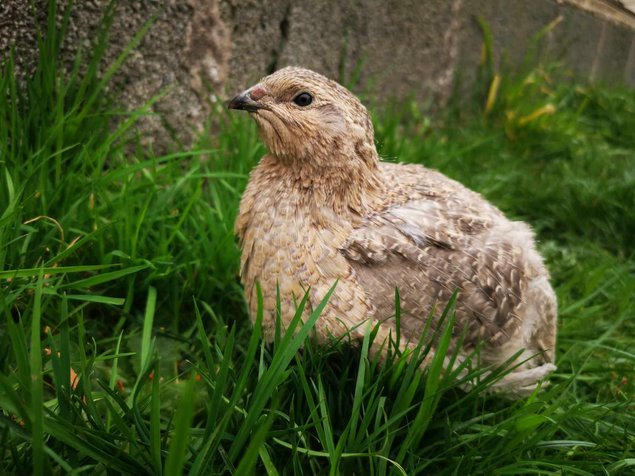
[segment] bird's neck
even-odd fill
[[[376,208],[384,193],[384,185],[381,179],[377,154],[374,150],[365,157],[334,157],[322,158],[313,156],[311,160],[280,160],[277,156],[270,155],[265,158],[266,165],[275,176],[283,181],[285,185],[297,191],[308,206],[328,207],[339,213],[355,213],[359,215],[366,215]]]

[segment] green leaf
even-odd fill
[[[194,401],[196,382],[193,376],[185,382],[174,420],[175,424],[174,428],[170,433],[170,445],[164,469],[164,474],[172,476],[177,476],[183,474],[186,462],[186,457],[190,440],[190,426],[192,421],[194,410]]]
[[[139,265],[110,272],[98,274],[94,276],[62,285],[60,288],[87,288],[108,282],[116,280],[128,275],[137,273],[149,267],[149,264]]]
[[[528,432],[533,430],[543,423],[551,421],[549,418],[543,415],[535,414],[527,414],[529,415],[524,415],[518,418],[515,423],[515,427],[518,432]]]
[[[33,464],[33,475],[44,475],[45,465],[44,440],[43,387],[42,362],[41,334],[41,330],[40,326],[42,314],[42,291],[44,279],[44,273],[41,268],[36,287],[31,326],[31,343],[30,358],[31,380],[31,418],[32,426],[31,430],[32,442]]]
[[[119,306],[124,304],[125,300],[124,298],[118,298],[114,297],[97,295],[77,294],[69,294],[65,297],[70,300],[74,300],[78,301],[89,302]]]
[[[335,289],[337,282],[336,282],[301,327],[296,334],[294,331],[302,319],[304,308],[309,297],[310,289],[306,292],[293,318],[289,324],[279,346],[274,355],[271,365],[259,381],[254,392],[254,398],[249,407],[247,416],[234,439],[229,455],[232,461],[236,461],[249,435],[253,430],[256,421],[260,418],[265,407],[278,386],[288,377],[287,367],[310,333]]]
[[[28,277],[34,277],[39,275],[40,270],[46,275],[55,275],[71,273],[99,271],[104,269],[111,268],[117,265],[106,265],[102,264],[100,265],[81,265],[77,266],[55,267],[33,268],[28,268],[0,271],[0,279],[12,279]]]
[[[140,361],[141,366],[140,367],[142,373],[145,372],[146,367],[151,360],[153,347],[152,342],[152,334],[155,310],[156,306],[157,292],[156,288],[149,286],[144,318],[141,344]]]

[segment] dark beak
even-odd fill
[[[251,112],[256,112],[261,109],[266,109],[261,104],[251,98],[249,93],[250,92],[246,91],[239,94],[232,99],[228,104],[228,108],[230,109],[245,110]]]

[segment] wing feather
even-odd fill
[[[432,318],[437,318],[455,290],[460,291],[456,309],[458,333],[467,328],[466,344],[473,345],[481,339],[495,345],[503,344],[519,326],[518,311],[521,301],[524,273],[522,250],[497,235],[496,230],[502,219],[500,214],[485,213],[480,217],[474,210],[479,206],[470,195],[471,202],[466,202],[423,198],[392,206],[369,218],[351,233],[340,250],[349,261],[362,285],[375,301],[376,309],[386,317],[394,314],[391,297],[398,287],[402,300],[402,325],[412,334],[411,338],[418,338],[428,314],[436,308]]]

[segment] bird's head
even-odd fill
[[[314,166],[343,166],[348,160],[359,160],[373,164],[377,161],[372,124],[366,109],[352,93],[338,83],[310,70],[294,67],[286,67],[264,78],[257,84],[234,97],[228,104],[229,109],[247,110],[256,121],[262,138],[270,153],[283,162],[291,164],[310,164]]]

